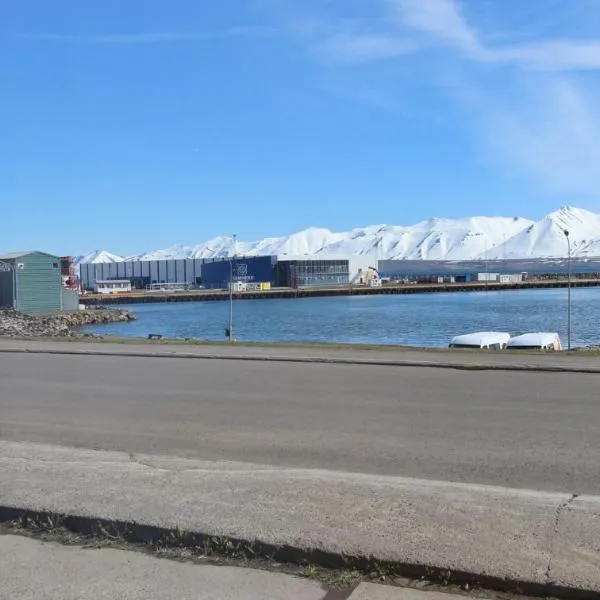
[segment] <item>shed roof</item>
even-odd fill
[[[40,254],[54,258],[59,258],[58,256],[43,252],[33,250],[31,251],[14,252],[12,253],[0,254],[0,260],[10,260],[14,259],[33,254]]]

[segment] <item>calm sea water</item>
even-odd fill
[[[419,346],[445,347],[453,335],[481,330],[500,330],[516,334],[529,331],[557,331],[566,343],[567,311],[567,290],[521,290],[500,292],[440,293],[417,295],[336,297],[278,300],[243,300],[234,302],[234,337],[240,341],[289,341],[400,344]],[[150,333],[159,333],[168,337],[197,338],[208,340],[224,340],[228,316],[228,302],[205,302],[140,304],[128,306],[138,317],[137,322],[87,327],[86,332],[127,337],[146,337]],[[600,287],[572,290],[572,325],[573,345],[600,344]]]

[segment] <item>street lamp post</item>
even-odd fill
[[[233,238],[233,249],[230,255],[229,260],[229,269],[230,273],[229,288],[229,325],[227,331],[228,337],[228,341],[231,342],[233,341],[233,262],[235,257],[236,247],[236,236],[234,233]]]
[[[568,297],[567,302],[568,306],[567,317],[567,348],[570,352],[571,348],[571,253],[570,232],[565,229],[564,234],[566,238],[568,247]]]

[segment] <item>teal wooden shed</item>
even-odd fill
[[[50,313],[62,310],[62,281],[59,257],[37,251],[30,251],[0,255],[0,306],[13,308],[20,312],[31,313]]]

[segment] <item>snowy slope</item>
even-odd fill
[[[310,228],[288,236],[267,238],[254,242],[236,241],[236,254],[249,256],[262,255],[296,256],[369,255],[376,259],[455,260],[564,257],[568,251],[564,231],[569,229],[574,257],[600,256],[600,215],[588,211],[567,206],[551,213],[538,222],[516,217],[474,217],[462,219],[432,219],[409,226],[376,225],[339,233],[319,228]],[[234,250],[233,237],[218,237],[197,245],[179,245],[130,257],[131,260],[144,260],[178,258],[207,258],[230,256]],[[80,262],[115,262],[124,259],[103,250],[83,257]]]
[[[98,250],[79,257],[75,259],[74,263],[75,265],[91,263],[95,264],[104,263],[113,263],[122,262],[124,259],[124,257],[114,254],[105,250]]]
[[[407,228],[399,236],[396,228],[392,229],[390,242],[398,239],[399,243],[394,247],[392,253],[388,252],[389,258],[407,259],[442,260],[469,260],[481,253],[485,253],[486,249],[504,241],[529,226],[531,222],[525,219],[517,218],[504,218],[474,217],[466,219],[455,220],[441,219],[432,219]]]
[[[569,231],[573,256],[600,256],[600,215],[582,209],[566,206],[548,215],[488,252],[488,258],[525,258],[534,257],[538,258],[565,257],[568,252],[567,240],[564,231]]]
[[[314,255],[326,247],[342,239],[345,234],[341,233],[333,233],[326,229],[310,228],[286,237],[272,238],[266,238],[257,242],[244,242],[238,240],[235,244],[235,252],[239,255],[253,256],[258,255]],[[135,260],[152,260],[170,258],[206,258],[228,256],[233,252],[234,242],[232,237],[217,237],[199,245],[194,246],[176,245],[166,249],[142,254],[129,258]]]

